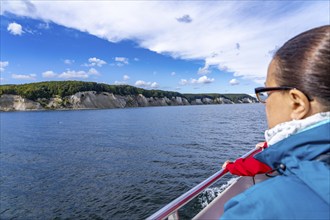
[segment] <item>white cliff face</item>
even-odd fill
[[[234,102],[228,99],[221,97],[217,99],[219,102],[219,104],[234,104]]]
[[[51,98],[46,106],[46,108],[51,109],[59,109],[63,108],[63,102],[62,98],[58,97],[54,97],[56,98]],[[47,100],[40,100],[43,101],[47,102]]]
[[[107,93],[103,92],[99,94],[93,91],[89,91],[91,92],[79,92],[69,97],[68,100],[73,109],[85,109],[106,108],[121,108],[125,107],[126,103],[126,102],[123,98],[117,97],[111,93]]]
[[[202,105],[203,103],[201,99],[196,99],[192,101],[192,104],[195,105]]]
[[[253,100],[249,98],[245,98],[241,100],[238,101],[241,103],[254,103],[254,100]]]
[[[148,106],[148,100],[145,98],[147,97],[145,97],[141,94],[140,93],[137,97],[137,101],[139,106],[143,107]]]
[[[5,94],[1,96],[0,101],[0,111],[18,111],[35,110],[39,110],[43,109],[40,103],[29,100],[17,95],[9,95]]]
[[[94,91],[89,91],[85,92],[79,92],[73,95],[64,98],[58,97],[47,99],[39,99],[38,102],[29,100],[17,95],[7,95],[5,94],[0,97],[0,111],[20,111],[31,110],[54,109],[100,109],[134,107],[161,106],[189,105],[218,104],[234,104],[234,102],[228,99],[222,97],[213,99],[205,97],[204,98],[192,100],[190,104],[186,98],[180,97],[170,97],[172,98],[164,97],[146,97],[141,94],[137,95],[133,95],[123,96],[105,92],[97,93]],[[249,98],[245,98],[238,101],[240,103],[254,103],[255,101]]]
[[[213,100],[209,98],[203,98],[202,101],[204,104],[212,104],[213,102]]]
[[[111,93],[103,92],[98,94],[94,91],[89,91],[87,92],[79,92],[73,95],[63,98],[57,97],[49,99],[39,99],[40,103],[36,102],[26,99],[16,95],[2,95],[0,98],[0,111],[18,111],[31,110],[54,109],[98,109],[134,107],[160,106],[179,105],[190,105],[187,99],[179,97],[172,97],[172,99],[165,97],[164,98],[152,97],[147,98],[141,94],[135,96],[133,95],[125,96],[115,95]],[[42,103],[44,108],[39,104]]]

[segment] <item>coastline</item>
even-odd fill
[[[167,106],[211,105],[226,104],[240,104],[257,103],[253,97],[239,99],[235,102],[229,99],[221,97],[212,99],[208,97],[201,97],[189,101],[185,98],[181,97],[173,97],[169,98],[165,97],[146,97],[141,94],[124,96],[106,92],[98,93],[94,91],[88,91],[86,92],[79,92],[71,96],[63,97],[64,98],[58,97],[47,99],[39,99],[36,101],[30,100],[18,95],[4,94],[0,96],[0,112],[27,111],[56,111],[85,110],[107,109],[124,108],[146,107]]]

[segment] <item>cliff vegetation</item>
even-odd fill
[[[252,103],[258,102],[255,98],[245,94],[217,94],[213,93],[203,94],[182,94],[177,92],[158,90],[148,90],[127,85],[110,85],[102,83],[77,81],[51,81],[47,82],[43,82],[15,85],[0,85],[0,111],[52,109],[82,109],[105,108],[117,108],[134,107],[157,106],[182,105],[214,104]]]

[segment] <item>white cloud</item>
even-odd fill
[[[87,73],[84,71],[76,71],[68,70],[58,75],[59,78],[69,79],[78,78],[85,79],[89,77],[88,73]]]
[[[136,81],[135,85],[138,86],[139,86],[143,87],[148,85],[145,81],[139,80],[137,81]]]
[[[50,70],[43,72],[42,75],[43,78],[54,78],[58,76],[59,75],[54,72]]]
[[[115,81],[115,85],[127,85],[127,82],[125,82],[131,78],[127,75],[124,75],[123,77],[123,81]]]
[[[100,75],[98,71],[94,68],[90,68],[88,72],[88,74],[93,75]]]
[[[181,85],[196,84],[208,84],[214,82],[215,80],[214,78],[210,78],[206,76],[201,76],[200,78],[196,79],[190,79],[189,81],[185,79],[181,79],[179,83]]]
[[[12,78],[20,80],[36,80],[36,74],[29,74],[25,75],[21,74],[12,74]]]
[[[11,34],[16,35],[22,35],[23,32],[24,34],[24,32],[21,25],[15,22],[11,23],[10,23],[7,28],[7,29]]]
[[[210,73],[211,72],[208,68],[210,67],[208,66],[204,66],[203,68],[199,68],[198,70],[198,74],[205,75]]]
[[[215,79],[213,78],[209,78],[206,76],[201,76],[201,77],[196,80],[197,79],[191,79],[191,83],[194,84],[206,84],[214,82]]]
[[[136,80],[135,86],[146,88],[158,88],[159,86],[160,85],[156,82],[146,82],[142,80],[138,80],[137,82]]]
[[[74,60],[66,59],[64,61],[65,64],[70,65],[74,63],[75,61]]]
[[[116,85],[127,85],[127,83],[126,82],[116,81],[113,83]]]
[[[58,74],[51,70],[46,71],[42,73],[42,77],[45,78],[59,78],[70,79],[74,79],[78,78],[85,79],[89,77],[91,75],[100,75],[98,71],[96,69],[92,68],[90,68],[87,72],[85,71],[80,71],[70,70],[68,69],[67,71],[63,72],[60,74]]]
[[[127,75],[124,75],[123,77],[123,81],[115,81],[114,84],[119,85],[127,85],[127,81],[131,78]]]
[[[130,64],[129,63],[128,60],[129,62],[129,59],[125,57],[115,57],[114,59],[115,61],[116,62],[110,65],[115,65],[120,67],[126,65]]]
[[[0,72],[4,72],[6,67],[10,64],[9,63],[8,61],[0,61]]]
[[[158,88],[159,86],[159,84],[155,82],[151,83],[150,87],[153,88]]]
[[[239,85],[239,81],[236,79],[232,79],[229,81],[230,85],[234,86],[235,85]]]
[[[90,63],[85,65],[88,66],[96,66],[101,67],[107,63],[103,60],[99,59],[95,57],[92,58],[89,58],[88,61]]]
[[[131,78],[127,75],[124,75],[123,78],[124,81],[126,81],[130,79]]]
[[[211,1],[205,2],[199,1],[71,1],[2,1],[1,13],[7,11],[18,15],[41,19],[80,30],[113,42],[118,42],[122,40],[133,40],[141,47],[155,52],[169,55],[175,58],[193,60],[191,59],[203,60],[205,64],[200,73],[210,68],[216,68],[234,73],[235,77],[241,77],[259,81],[260,77],[265,77],[268,65],[271,59],[269,52],[295,35],[311,28],[329,23],[329,1]],[[53,13],[48,13],[51,7]],[[181,22],[188,22],[187,26]]]
[[[128,58],[124,57],[115,57],[115,61],[122,64],[128,64]]]
[[[44,22],[46,23],[39,23],[37,26],[37,28],[46,30],[50,29],[50,26],[48,22]]]
[[[189,84],[189,81],[185,79],[181,79],[179,83],[181,85],[185,85]]]

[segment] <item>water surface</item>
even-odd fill
[[[251,149],[258,142],[263,140],[263,132],[266,128],[264,106],[260,104],[237,104],[233,105],[215,105],[137,108],[100,110],[68,111],[14,112],[0,113],[1,129],[1,174],[0,185],[1,189],[0,212],[0,219],[144,219],[168,203],[220,169],[222,163],[228,159],[234,159]],[[191,209],[187,209],[186,218],[190,217],[196,204],[192,204]]]

